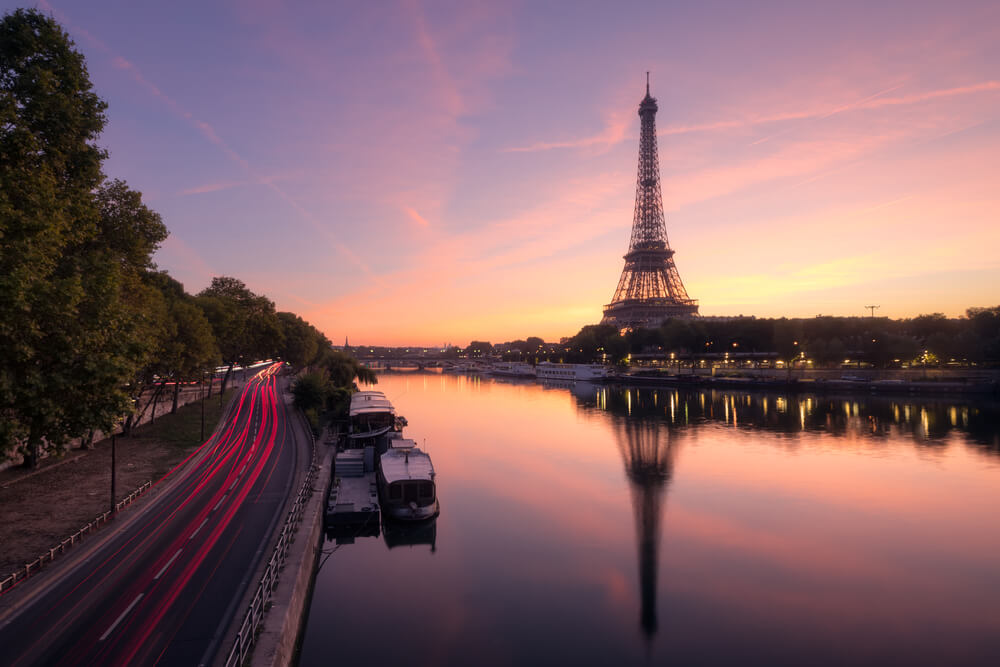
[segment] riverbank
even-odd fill
[[[0,579],[58,544],[111,506],[111,444],[109,439],[98,442],[89,450],[72,450],[59,457],[47,457],[36,471],[14,466],[0,472],[0,568]],[[132,437],[116,437],[116,502],[146,482],[159,480],[201,445],[201,406],[198,402],[180,407],[176,414],[159,416],[156,421],[137,427]],[[222,401],[217,394],[205,404],[206,440],[215,427],[235,389],[229,389]],[[145,498],[141,496],[136,502],[145,502]]]
[[[1000,391],[1000,384],[992,374],[907,377],[885,377],[885,373],[869,372],[856,372],[818,375],[813,371],[772,374],[752,374],[745,372],[706,375],[690,373],[673,373],[661,371],[641,371],[614,377],[610,381],[627,386],[695,386],[726,389],[752,388],[797,393],[851,393],[889,395],[938,395],[997,396]]]

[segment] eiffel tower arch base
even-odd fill
[[[665,298],[662,303],[657,303],[652,299],[636,300],[617,301],[605,308],[601,324],[609,324],[615,326],[621,331],[642,328],[657,328],[665,321],[672,318],[689,318],[698,316],[698,304],[680,304]]]

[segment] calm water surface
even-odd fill
[[[383,374],[378,385],[410,423],[405,435],[424,443],[434,461],[442,510],[436,521],[413,533],[390,530],[343,545],[327,540],[300,656],[300,665],[479,665],[812,664],[1000,665],[1000,410],[995,402],[808,396],[670,389],[630,389],[579,384],[572,389],[451,375]]]

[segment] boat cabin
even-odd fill
[[[395,438],[389,441],[390,445],[388,449],[380,458],[379,485],[384,511],[393,518],[415,520],[430,518],[438,513],[439,505],[436,495],[435,472],[430,457],[419,449],[413,439]]]
[[[355,434],[364,434],[372,436],[393,429],[396,423],[395,409],[382,392],[378,391],[359,391],[352,395],[350,404],[349,413],[351,432]]]

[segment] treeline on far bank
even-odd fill
[[[236,277],[217,277],[196,296],[152,263],[153,253],[169,234],[161,218],[124,181],[107,178],[102,168],[107,154],[97,143],[106,122],[106,104],[93,92],[83,58],[56,20],[38,11],[18,9],[0,18],[0,373],[0,459],[23,455],[26,465],[35,465],[44,451],[59,450],[74,438],[88,439],[144,412],[140,396],[180,390],[181,383],[201,381],[221,363],[227,366],[223,389],[234,366],[277,357],[303,369],[307,367],[335,386],[349,386],[361,368],[353,358],[333,350],[323,334],[293,313],[277,312],[270,298],[253,293]]]
[[[787,363],[811,362],[818,365],[841,365],[847,361],[882,367],[909,365],[936,366],[950,364],[1000,366],[1000,306],[988,308],[969,308],[963,318],[950,318],[938,313],[903,319],[822,316],[798,319],[773,319],[752,317],[672,319],[655,329],[638,329],[621,334],[614,326],[589,324],[561,344],[563,359],[573,362],[606,361],[619,364],[631,355],[659,353],[681,359],[725,357],[740,358],[748,353],[767,354]]]

